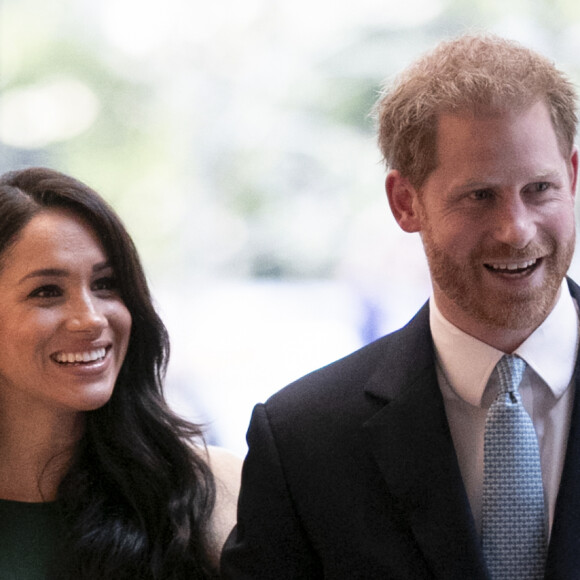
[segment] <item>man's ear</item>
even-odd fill
[[[398,170],[392,170],[387,175],[385,184],[388,199],[391,210],[394,217],[401,229],[408,233],[421,231],[421,221],[418,212],[418,194],[407,178],[403,177]]]
[[[570,162],[570,167],[571,187],[572,195],[575,196],[576,192],[578,173],[578,161],[579,163],[578,154],[578,148],[574,147],[571,155]]]

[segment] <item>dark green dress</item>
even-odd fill
[[[57,502],[35,503],[28,503],[4,500],[0,500],[0,580],[45,580],[50,561],[54,556],[58,542],[64,532],[64,527]]]

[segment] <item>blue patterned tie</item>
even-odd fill
[[[500,392],[490,407],[487,415],[484,439],[484,474],[482,516],[482,539],[483,551],[492,580],[537,580],[543,579],[547,545],[544,500],[540,458],[537,438],[533,424],[522,403],[518,389],[527,363],[515,355],[505,355],[496,366],[500,383]]]

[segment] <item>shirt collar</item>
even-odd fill
[[[573,299],[564,279],[558,301],[553,309],[544,321],[515,352],[522,357],[542,379],[557,399],[564,393],[571,381],[574,369],[578,342],[578,316]],[[460,330],[446,319],[439,310],[433,297],[430,301],[430,325],[439,365],[450,385],[457,395],[472,405],[479,406],[488,380],[497,363],[504,353],[484,343]]]

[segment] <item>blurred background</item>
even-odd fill
[[[576,81],[580,82],[580,3],[572,0],[213,0],[0,0],[0,171],[35,165],[50,166],[85,181],[109,200],[122,217],[140,250],[158,307],[172,335],[172,357],[168,377],[168,398],[179,413],[207,425],[209,440],[244,455],[245,433],[253,405],[293,380],[404,324],[429,296],[430,286],[418,237],[402,233],[390,216],[383,187],[384,175],[369,114],[383,82],[442,39],[470,30],[488,30],[516,39],[550,57]]]

